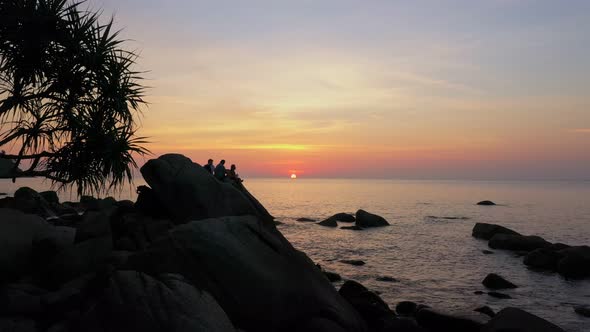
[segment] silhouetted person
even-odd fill
[[[224,164],[225,164],[225,160],[221,160],[219,164],[215,167],[214,174],[215,178],[216,178],[221,181],[224,181],[226,177],[226,170]]]
[[[207,164],[203,166],[209,173],[213,175],[214,174],[214,170],[215,168],[213,164],[213,160],[211,159],[209,159]]]
[[[238,175],[235,170],[236,170],[236,168],[235,164],[232,164],[229,171],[227,171],[227,176],[228,178],[236,183],[239,183],[244,181],[238,177]]]

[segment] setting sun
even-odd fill
[[[290,178],[291,176],[291,179],[296,179],[297,177],[297,175],[295,174],[291,174]]]

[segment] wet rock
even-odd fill
[[[332,219],[327,219],[318,223],[318,225],[326,227],[330,227],[334,228],[338,226],[336,220]]]
[[[377,281],[388,282],[398,282],[398,280],[392,277],[385,276],[381,276],[376,278]]]
[[[559,262],[557,268],[558,273],[567,278],[585,278],[590,277],[590,246],[578,246],[576,247],[572,247],[558,251],[564,256]]]
[[[494,235],[499,234],[504,234],[521,235],[514,231],[503,226],[493,224],[483,223],[476,223],[472,231],[472,236],[481,239],[490,240]]]
[[[356,225],[363,228],[376,227],[388,226],[389,224],[383,217],[376,215],[360,209],[356,213]]]
[[[488,316],[478,313],[472,312],[445,312],[429,308],[425,308],[417,311],[416,315],[416,319],[419,325],[430,331],[445,332],[479,332],[483,325],[488,322],[489,318]]]
[[[474,310],[474,311],[482,313],[490,317],[494,317],[496,313],[495,313],[493,309],[488,306],[482,306],[475,309]]]
[[[505,332],[509,331],[528,332],[564,332],[564,330],[553,324],[539,317],[517,308],[508,307],[499,312],[486,324],[482,327],[481,332]]]
[[[365,323],[346,301],[338,295],[328,280],[306,255],[294,249],[278,230],[264,226],[255,216],[233,216],[200,220],[177,226],[151,245],[145,252],[136,253],[129,258],[127,268],[155,275],[162,273],[175,273],[183,275],[190,283],[212,295],[238,328],[248,331],[278,331],[289,330],[298,331],[300,326],[307,326],[310,321],[321,318],[329,320],[346,331],[365,331]]]
[[[531,251],[540,248],[544,248],[548,247],[552,244],[538,236],[524,236],[520,235],[500,234],[496,234],[489,240],[488,245],[491,248],[496,249],[500,249],[516,251]]]
[[[486,206],[492,206],[496,205],[495,203],[489,200],[483,200],[485,201],[481,201],[477,203],[477,205]]]
[[[360,260],[340,260],[341,263],[347,264],[355,266],[361,266],[367,264],[364,261]]]
[[[370,291],[366,287],[355,281],[349,280],[344,283],[338,292],[344,299],[350,303],[367,323],[370,331],[377,331],[381,330],[384,321],[390,318],[393,318],[395,314],[390,309],[386,303],[376,294]]]
[[[574,311],[578,314],[582,316],[590,318],[590,306],[576,306],[575,308],[574,306]]]
[[[488,292],[487,294],[492,297],[500,299],[512,299],[512,297],[510,295],[498,292],[492,291],[493,292]]]
[[[300,218],[296,219],[296,221],[303,222],[317,222],[315,221],[317,220],[308,218],[302,217],[304,218]]]
[[[396,306],[395,310],[398,315],[407,316],[414,316],[417,310],[418,306],[415,302],[409,301],[400,301]]]
[[[559,261],[563,258],[564,255],[558,252],[548,249],[544,248],[540,248],[530,252],[525,256],[523,261],[525,265],[533,268],[549,270],[553,271],[557,271]]]
[[[344,226],[340,227],[340,229],[349,230],[362,230],[364,229],[356,225],[352,225],[354,226]]]
[[[504,278],[496,274],[492,273],[486,276],[482,282],[483,285],[488,288],[493,289],[509,289],[515,288],[519,287]]]

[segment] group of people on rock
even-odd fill
[[[209,159],[206,165],[202,166],[217,179],[220,181],[231,181],[237,183],[243,182],[243,180],[239,178],[238,174],[236,172],[236,168],[235,163],[231,165],[229,171],[225,167],[225,160],[221,160],[215,167],[212,159]]]

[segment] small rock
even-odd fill
[[[442,331],[465,332],[478,332],[483,325],[489,321],[489,317],[483,314],[477,313],[471,311],[465,312],[445,312],[428,308],[417,310],[416,319],[419,325],[430,331]]]
[[[495,203],[489,200],[483,200],[485,201],[481,201],[476,204],[479,205],[488,206],[492,206],[496,205]]]
[[[413,316],[416,312],[418,306],[415,302],[409,301],[400,301],[396,306],[395,310],[398,315],[407,316]]]
[[[334,228],[338,226],[336,220],[332,219],[325,219],[317,224],[326,227],[330,227]]]
[[[482,253],[487,255],[492,254],[494,254],[494,252],[489,250],[482,250]]]
[[[304,222],[315,222],[316,220],[314,219],[302,217],[302,218],[295,219],[297,220],[295,221]]]
[[[482,306],[475,309],[474,310],[474,311],[482,313],[487,315],[491,317],[494,317],[495,315],[495,313],[493,309],[492,309],[488,306]]]
[[[342,280],[341,276],[337,273],[328,271],[322,271],[323,273],[327,278],[330,282],[334,282]]]
[[[340,229],[351,230],[362,230],[364,229],[356,225],[352,225],[354,226],[344,226],[340,227]]]
[[[365,265],[365,262],[361,260],[340,260],[341,263],[357,266],[360,266]]]
[[[496,274],[492,273],[486,276],[482,282],[483,285],[488,288],[493,289],[506,289],[517,288],[518,286],[508,281],[502,277]]]
[[[486,293],[490,296],[491,296],[495,298],[502,299],[512,299],[512,297],[510,295],[498,292],[493,291]]]
[[[583,316],[586,317],[590,318],[590,306],[576,306],[575,308],[574,306],[574,311],[578,314]]]
[[[377,281],[388,282],[398,282],[398,280],[392,277],[385,276],[381,276],[376,278]]]
[[[477,295],[481,295],[485,293],[486,292],[480,291],[474,291],[474,294]]]

